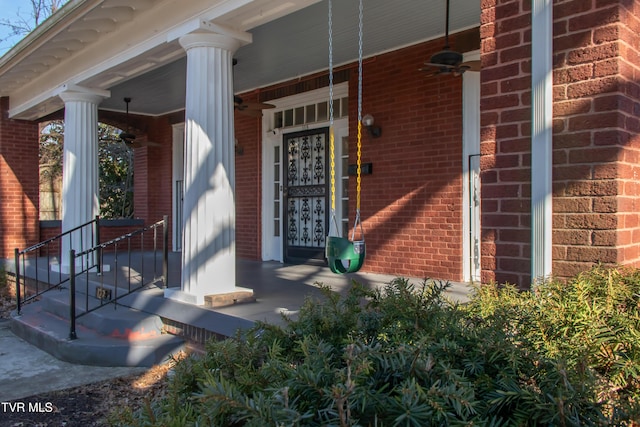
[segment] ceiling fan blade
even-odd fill
[[[243,102],[239,103],[235,103],[235,108],[242,111],[247,110],[257,110],[270,109],[275,108],[275,106],[271,104],[261,103],[246,102]]]
[[[432,67],[436,67],[442,69],[451,69],[456,68],[454,65],[438,63],[426,62],[425,61],[424,65]]]
[[[234,94],[234,108],[241,111],[248,110],[257,110],[270,109],[275,108],[275,105],[265,103],[255,102],[246,102],[240,97]]]
[[[426,77],[430,77],[438,75],[450,75],[454,71],[453,69],[449,67],[445,67],[438,65],[437,65],[430,68],[421,68],[418,70],[424,72]]]
[[[443,69],[429,68],[421,68],[418,70],[424,72],[424,76],[427,77],[432,77],[441,74],[445,73],[449,73],[449,70],[447,70],[443,71]]]
[[[246,104],[250,107],[248,108],[259,109],[271,109],[276,108],[276,106],[272,104],[264,103],[248,103]]]
[[[472,61],[467,61],[460,64],[458,68],[463,69],[466,71],[480,71],[481,69],[481,61],[479,60],[474,60]]]

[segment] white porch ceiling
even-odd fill
[[[124,97],[133,98],[129,110],[134,113],[156,115],[182,109],[184,105],[186,59],[184,51],[168,34],[195,18],[208,20],[236,31],[248,31],[254,40],[235,52],[238,63],[234,68],[235,92],[241,92],[313,73],[327,68],[328,60],[327,0],[234,0],[219,1],[189,0],[71,0],[65,7],[65,15],[52,24],[48,22],[0,59],[0,95],[10,97],[12,114],[19,118],[35,119],[63,107],[54,92],[43,90],[49,85],[73,84],[110,90],[112,96],[104,101],[99,108],[124,111]],[[364,0],[364,57],[443,36],[445,22],[445,0]],[[354,0],[333,0],[333,27],[334,63],[339,64],[354,61],[358,52],[358,2]],[[451,0],[451,33],[478,26],[480,19],[480,0]]]

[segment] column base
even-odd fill
[[[199,305],[209,307],[218,308],[237,304],[255,302],[256,300],[253,290],[248,288],[236,287],[234,291],[219,294],[207,295],[204,296],[191,294],[178,289],[172,288],[165,289],[164,294],[165,298],[194,305]]]
[[[234,291],[226,293],[210,295],[205,295],[205,306],[216,308],[238,304],[256,302],[253,290],[248,288],[236,287]]]

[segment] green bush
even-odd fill
[[[7,278],[7,273],[4,266],[0,263],[0,296],[4,297],[8,297],[12,294],[11,293],[9,289],[10,284]]]
[[[449,285],[431,280],[415,286],[404,279],[396,279],[382,290],[368,290],[355,283],[346,298],[325,289],[323,301],[307,299],[296,320],[289,319],[285,328],[260,323],[246,335],[208,344],[204,356],[178,362],[167,396],[128,418],[131,425],[170,426],[319,426],[542,425],[553,426],[586,425],[629,425],[640,418],[640,281],[638,272],[596,268],[567,283],[552,282],[539,286],[532,292],[520,292],[511,286],[486,285],[480,288],[469,303],[461,305],[449,301],[444,294]]]

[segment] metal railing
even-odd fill
[[[15,259],[15,274],[17,313],[21,314],[22,305],[38,298],[44,293],[60,287],[70,279],[60,271],[55,276],[50,268],[51,261],[56,258],[61,267],[63,242],[68,239],[69,247],[73,247],[74,241],[82,243],[88,240],[90,247],[100,246],[99,219],[98,215],[93,220],[32,246],[22,250],[16,248],[14,253]],[[101,265],[99,262],[92,267],[101,272]],[[27,287],[27,280],[34,284],[29,292]],[[35,273],[27,277],[27,269],[33,269]],[[44,273],[40,271],[40,266],[43,262],[46,269]]]
[[[69,339],[76,339],[76,320],[81,317],[109,304],[113,304],[115,310],[120,299],[150,284],[162,281],[162,287],[167,288],[168,264],[168,217],[164,216],[163,220],[144,228],[135,231],[83,251],[70,250],[69,298],[70,328]],[[103,271],[96,280],[90,274],[95,272],[95,266],[88,260],[97,259],[100,266],[105,266],[105,256],[111,256],[114,267],[113,271]],[[76,299],[78,289],[85,302],[79,306]],[[147,256],[151,257],[151,267],[144,261]],[[134,256],[134,244],[139,252],[139,256]],[[162,261],[160,270],[158,261],[160,251]],[[92,287],[95,291],[95,297],[90,296]],[[153,248],[149,251],[147,246],[150,242]],[[162,232],[160,243],[159,228]],[[119,265],[124,259],[123,266]],[[126,282],[122,287],[122,281]]]

